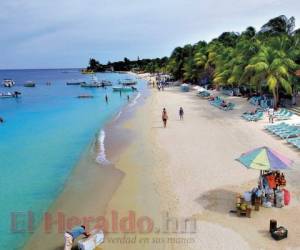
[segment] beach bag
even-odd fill
[[[290,192],[286,189],[282,189],[282,190],[284,194],[283,193],[284,199],[284,203],[285,205],[289,205],[291,197],[290,196]]]
[[[275,193],[275,201],[276,201],[275,203],[277,208],[282,208],[284,206],[283,195],[284,197],[283,191],[279,190],[276,190]]]
[[[78,246],[79,250],[93,250],[102,243],[103,243],[104,239],[104,235],[102,230],[93,230],[88,238],[82,239],[78,241]]]
[[[251,192],[245,192],[244,195],[244,200],[247,202],[251,202],[251,198],[252,194]]]

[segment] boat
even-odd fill
[[[15,85],[15,82],[11,79],[4,79],[3,82],[3,86],[6,87],[11,87]]]
[[[122,86],[117,86],[113,87],[113,91],[118,92],[126,92],[133,91],[137,91],[137,88],[132,86],[124,86],[120,85]]]
[[[86,87],[93,88],[97,87],[95,88],[103,87],[102,82],[98,81],[97,77],[93,76],[92,79],[93,80],[89,83],[87,83],[85,82],[80,84],[81,87]]]
[[[106,80],[102,80],[101,83],[102,83],[102,87],[111,86],[113,85],[111,81]]]
[[[102,87],[102,84],[100,83],[81,83],[80,86],[82,87],[97,88]]]
[[[86,82],[84,81],[69,81],[71,82],[67,82],[66,85],[77,85],[86,84]]]
[[[82,99],[87,98],[92,98],[95,96],[87,94],[83,94],[76,97]]]
[[[122,81],[119,81],[120,84],[124,86],[132,86],[137,84],[137,81],[135,81],[131,79],[126,79]]]
[[[21,93],[16,91],[13,93],[9,92],[5,93],[0,93],[0,99],[9,98],[18,98],[18,97]]]
[[[35,83],[32,81],[27,81],[24,85],[24,87],[35,87]]]

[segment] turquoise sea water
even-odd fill
[[[111,88],[84,89],[79,86],[66,86],[66,82],[75,79],[90,80],[90,75],[81,75],[79,71],[75,69],[67,70],[20,70],[0,71],[0,81],[4,78],[13,78],[16,82],[16,86],[11,89],[0,87],[0,92],[19,91],[23,94],[19,99],[0,99],[0,116],[6,120],[0,126],[0,233],[0,249],[20,249],[30,234],[26,233],[12,233],[11,213],[32,211],[36,218],[43,214],[61,191],[67,178],[71,171],[100,130],[108,120],[115,116],[127,101],[127,94],[113,93]],[[121,79],[134,77],[126,74],[109,73],[97,74],[98,79],[106,79],[111,81],[115,84]],[[25,218],[22,214],[17,222],[17,229],[21,231],[26,224]],[[34,80],[38,85],[34,88],[26,88],[22,86],[26,80]],[[85,92],[94,95],[94,99],[79,99],[74,97]],[[109,104],[105,104],[104,97],[106,93],[109,98]],[[144,88],[143,82],[139,80],[138,89]],[[51,86],[46,85],[47,80],[52,82]],[[36,226],[39,221],[35,221]]]

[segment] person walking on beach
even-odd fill
[[[165,129],[167,125],[167,123],[168,117],[167,112],[165,108],[163,108],[162,117],[162,119],[163,123]]]
[[[107,105],[108,103],[108,97],[106,93],[105,97],[105,101]]]
[[[87,237],[88,237],[91,235],[86,232],[85,227],[84,225],[80,225],[82,226],[75,227],[69,232],[70,231],[66,231],[64,235],[65,243],[64,250],[71,250],[73,245],[74,240],[80,236],[83,235]]]
[[[274,109],[275,108],[271,107],[268,109],[269,123],[273,123],[274,121]]]
[[[183,120],[184,111],[182,107],[180,107],[179,112],[180,121],[181,120]]]

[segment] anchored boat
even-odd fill
[[[9,98],[18,98],[19,95],[21,95],[21,93],[16,91],[13,93],[9,92],[5,93],[0,93],[0,99]]]
[[[87,94],[86,94],[82,94],[76,97],[82,99],[88,98],[92,98],[95,96]]]
[[[35,87],[35,83],[32,81],[27,81],[24,85],[24,87]]]
[[[95,76],[93,76],[91,81],[90,83],[86,83],[85,81],[85,83],[81,83],[80,86],[83,87],[97,88],[102,87],[102,82],[98,81],[97,77]]]
[[[126,92],[133,91],[137,91],[137,88],[132,86],[131,87],[129,86],[115,86],[114,88],[113,86],[113,91],[118,92]]]
[[[120,84],[124,86],[132,86],[137,84],[137,81],[135,81],[131,79],[124,79],[126,80],[119,81],[119,85]]]
[[[3,82],[3,86],[6,87],[11,87],[15,85],[15,82],[11,79],[4,79]]]
[[[77,85],[86,84],[86,82],[84,81],[69,81],[71,82],[67,82],[66,85]]]
[[[111,81],[106,80],[102,80],[101,83],[102,83],[102,87],[111,86],[113,85]]]

